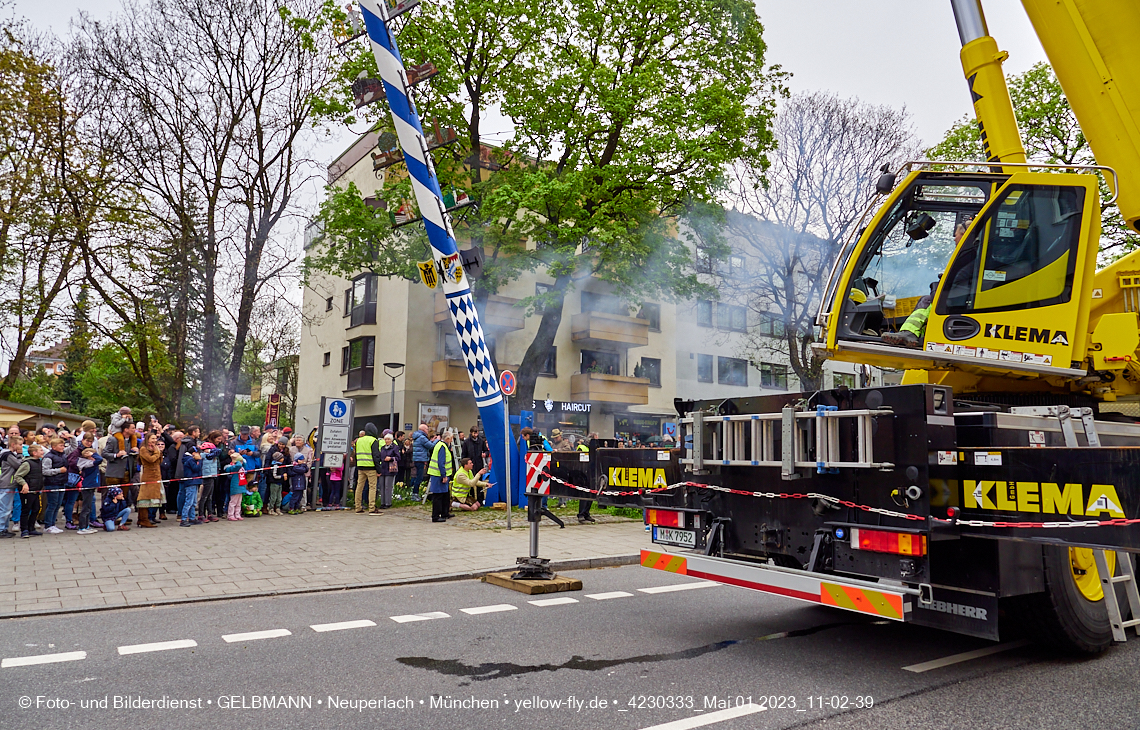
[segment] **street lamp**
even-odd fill
[[[404,363],[388,362],[383,364],[384,371],[391,379],[391,393],[389,427],[395,437],[397,429],[394,420],[395,380],[402,372],[405,367]]]

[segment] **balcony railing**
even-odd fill
[[[594,373],[581,373],[571,376],[571,400],[632,405],[648,405],[648,390],[650,383],[649,378],[642,378]]]
[[[649,341],[649,322],[645,319],[601,312],[584,312],[573,316],[571,321],[572,341],[583,347],[596,348],[618,347],[625,348],[647,346]]]

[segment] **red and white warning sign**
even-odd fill
[[[525,456],[527,466],[526,487],[527,491],[537,490],[540,494],[549,494],[550,481],[541,477],[542,473],[548,470],[550,462],[550,454],[546,452],[528,452]]]

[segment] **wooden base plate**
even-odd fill
[[[489,574],[483,577],[482,581],[530,595],[583,590],[583,582],[579,579],[574,579],[556,575],[554,579],[549,581],[537,580],[516,580],[511,578],[515,570],[506,572]]]

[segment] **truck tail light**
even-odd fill
[[[857,528],[851,528],[851,544],[853,549],[890,553],[902,555],[921,556],[926,555],[926,536],[917,534],[892,532]]]
[[[681,528],[683,525],[682,513],[677,511],[653,509],[648,509],[646,516],[647,524],[669,527]]]

